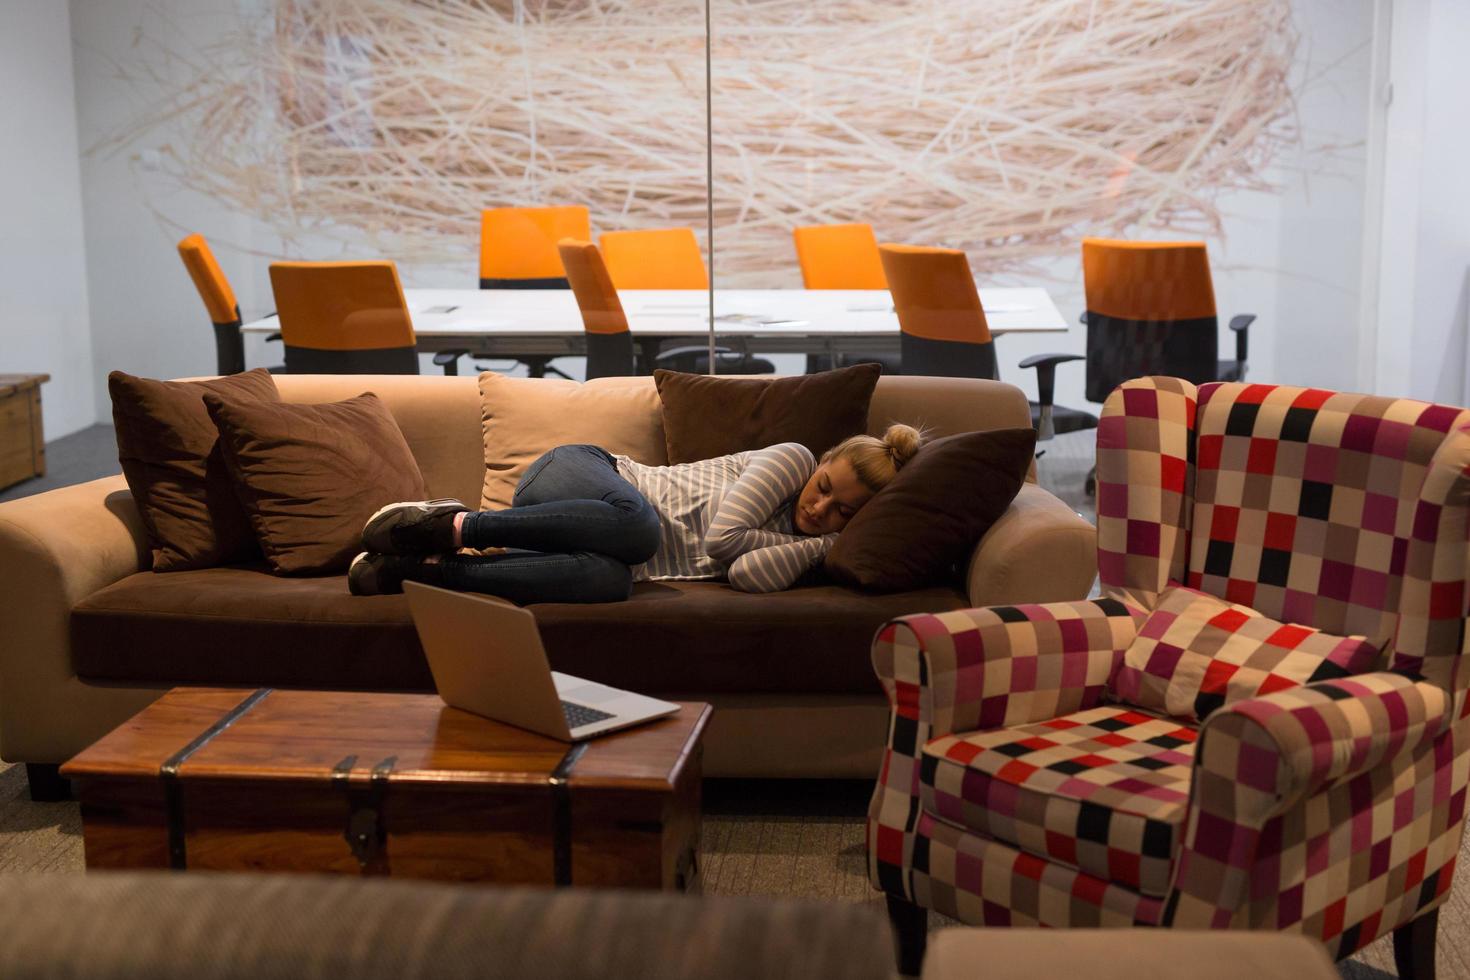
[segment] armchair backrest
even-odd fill
[[[1178,581],[1285,621],[1392,643],[1392,667],[1417,673],[1455,693],[1466,687],[1464,657],[1470,492],[1470,411],[1425,402],[1285,386],[1213,383],[1196,387],[1174,378],[1147,378],[1122,384],[1105,403],[1098,436],[1099,565],[1104,593],[1148,606],[1168,581]]]

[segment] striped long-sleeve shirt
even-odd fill
[[[817,466],[811,452],[800,444],[786,443],[759,450],[671,466],[646,466],[621,455],[616,457],[619,473],[637,488],[657,510],[662,524],[659,551],[646,563],[634,568],[634,580],[711,579],[727,576],[735,588],[753,593],[785,590],[822,559],[837,535],[814,537],[795,533],[792,516],[793,502]]]

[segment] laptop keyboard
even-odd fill
[[[563,700],[561,704],[565,718],[570,729],[574,730],[582,726],[594,723],[614,717],[614,714]]]

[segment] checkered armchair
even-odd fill
[[[870,879],[888,896],[906,968],[921,957],[925,908],[981,925],[1150,926],[1291,930],[1317,937],[1339,958],[1392,931],[1401,975],[1432,976],[1435,911],[1448,892],[1462,833],[1469,770],[1466,637],[1470,512],[1470,411],[1413,401],[1278,386],[1147,378],[1125,383],[1106,400],[1098,433],[1098,556],[1103,597],[1093,601],[995,607],[895,619],[876,637],[872,661],[893,705],[889,741],[867,820]],[[1382,644],[1381,670],[1286,688],[1226,704],[1197,725],[1119,703],[1113,687],[1125,652],[1167,585],[1181,583],[1277,619]]]

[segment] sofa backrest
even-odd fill
[[[342,400],[370,390],[378,395],[392,412],[418,462],[431,496],[456,497],[473,505],[479,502],[484,473],[480,402],[477,380],[474,376],[279,375],[274,378],[284,401],[310,403]],[[878,435],[893,421],[926,427],[934,438],[966,431],[1030,426],[1029,404],[1020,389],[1002,382],[976,379],[898,376],[879,378],[870,407],[867,431]],[[614,378],[592,380],[589,385],[642,383],[653,386],[652,377],[634,379]]]

